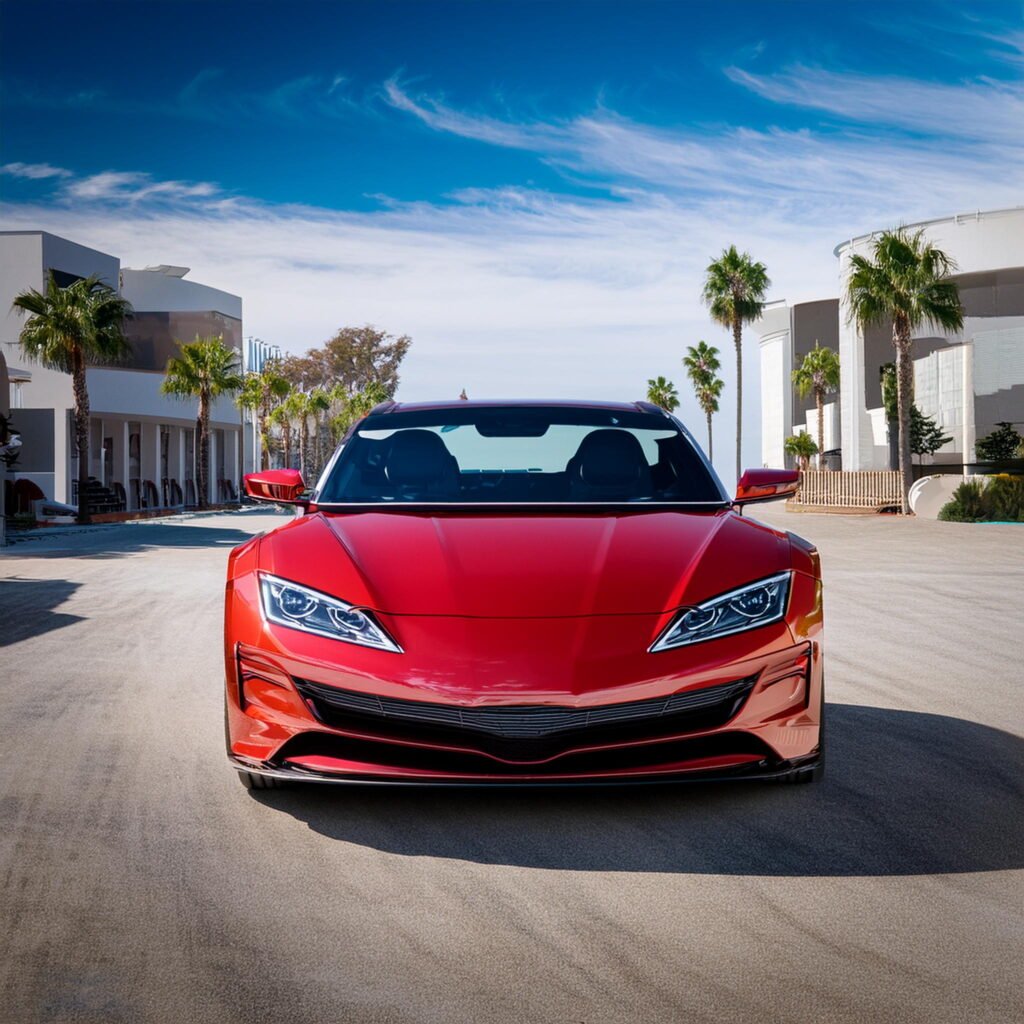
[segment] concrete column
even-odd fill
[[[120,435],[121,439],[119,464],[121,468],[121,482],[126,494],[126,509],[132,509],[132,498],[130,486],[130,472],[129,443],[130,428],[129,423],[126,419],[121,425]],[[115,455],[118,450],[115,446]]]
[[[54,411],[54,471],[53,498],[56,502],[69,503],[71,498],[70,481],[72,474],[70,436],[70,419],[69,410],[57,407]]]
[[[962,455],[965,465],[975,460],[976,427],[974,383],[974,351],[973,340],[966,339],[962,347]]]
[[[100,422],[100,479],[102,484],[107,487],[111,481],[107,480],[107,472],[105,456],[105,451],[106,423],[101,417]],[[111,475],[113,471],[113,467],[111,467]]]
[[[176,427],[174,433],[177,441],[176,478],[181,488],[182,494],[182,501],[184,501],[185,489],[186,452],[185,429],[181,427]]]
[[[218,499],[218,490],[217,485],[219,457],[217,442],[217,430],[211,426],[209,433],[209,477],[207,482],[209,502],[216,503]]]
[[[223,475],[232,481],[237,494],[240,492],[240,484],[239,463],[243,427],[230,430],[230,439],[228,443],[229,457],[226,461],[226,470]]]

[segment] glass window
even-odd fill
[[[666,416],[639,411],[580,406],[473,406],[386,412],[366,417],[349,437],[316,498],[319,503],[432,504],[723,503],[726,495],[689,438]]]

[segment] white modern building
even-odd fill
[[[958,466],[975,461],[974,443],[1004,421],[1024,426],[1024,208],[971,213],[908,225],[911,230],[923,229],[926,238],[956,260],[956,280],[964,308],[964,328],[949,334],[925,325],[914,337],[915,402],[924,414],[934,418],[952,440],[935,455],[935,462]],[[760,339],[762,410],[762,457],[765,465],[785,465],[784,438],[803,429],[816,436],[816,414],[811,396],[802,401],[791,385],[791,372],[816,342],[840,353],[841,391],[827,404],[825,450],[840,449],[843,470],[889,469],[889,446],[881,393],[881,367],[895,359],[889,324],[862,331],[849,321],[845,304],[839,297],[789,305],[785,301],[770,303],[756,326]],[[836,248],[839,296],[844,296],[852,254],[869,255],[876,232],[841,242]]]
[[[196,504],[196,403],[167,397],[159,392],[168,358],[177,353],[177,341],[191,341],[198,335],[219,335],[242,356],[242,301],[238,296],[185,279],[189,268],[162,265],[141,270],[121,268],[119,258],[44,232],[0,232],[0,346],[8,365],[12,421],[23,437],[14,479],[29,479],[51,500],[76,505],[78,480],[77,450],[73,440],[73,396],[70,376],[26,359],[17,340],[25,319],[10,307],[14,297],[29,287],[42,291],[52,271],[59,285],[95,274],[130,301],[135,312],[125,328],[132,348],[127,360],[114,366],[90,366],[87,372],[90,407],[90,477],[97,481],[105,504],[129,510]],[[231,500],[237,496],[242,463],[242,424],[239,412],[230,396],[215,401],[211,417],[209,502]]]

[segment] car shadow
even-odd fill
[[[71,531],[64,535],[57,529],[53,529],[53,536],[36,536],[15,540],[6,551],[10,554],[27,558],[53,558],[115,559],[152,549],[221,547],[228,550],[252,538],[253,532],[242,529],[183,524],[148,524],[143,522],[94,527]]]
[[[53,611],[77,591],[80,584],[66,580],[30,579],[19,577],[0,578],[0,647],[8,645],[82,621],[82,616]]]
[[[862,876],[976,872],[1024,867],[1024,739],[997,729],[947,716],[866,706],[834,704],[828,706],[828,771],[823,782],[805,786],[775,786],[754,782],[564,789],[459,789],[298,785],[293,788],[252,793],[266,807],[292,815],[326,837],[399,855],[436,857],[553,870],[698,873],[761,876]]]

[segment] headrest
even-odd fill
[[[440,482],[457,484],[457,464],[440,437],[431,431],[420,429],[401,430],[393,436],[385,467],[385,475],[391,485],[397,487],[410,486],[415,487]]]
[[[628,498],[649,497],[652,490],[650,470],[640,442],[632,433],[618,429],[598,429],[587,435],[582,441],[576,454],[567,465],[570,487],[577,496]]]

